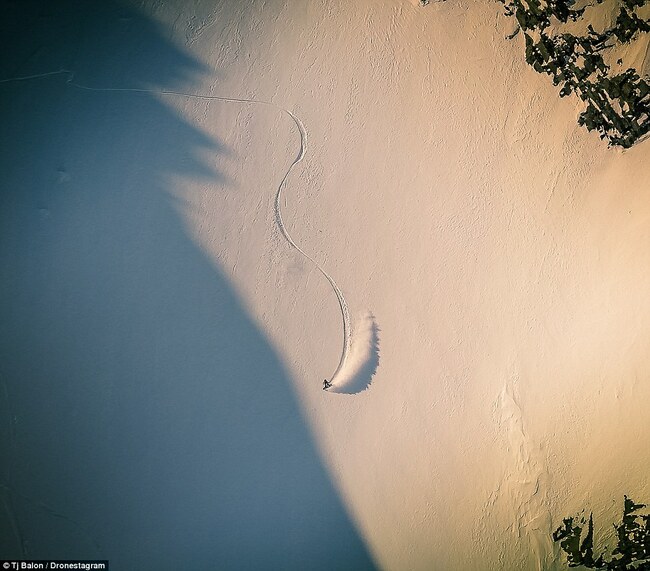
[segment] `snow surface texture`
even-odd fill
[[[451,1],[426,6],[399,0],[225,2],[144,0],[137,5],[59,1],[55,10],[45,1],[23,19],[5,13],[7,49],[0,73],[5,79],[70,68],[79,84],[220,95],[272,102],[294,114],[309,130],[309,149],[279,189],[300,145],[295,120],[271,106],[144,93],[96,92],[72,88],[62,75],[1,85],[3,163],[0,200],[0,374],[5,385],[0,406],[2,553],[60,558],[105,555],[117,569],[360,569],[468,571],[567,569],[550,536],[563,518],[585,509],[595,512],[597,548],[609,541],[625,494],[642,503],[650,498],[647,435],[650,418],[650,218],[648,141],[619,153],[577,125],[578,106],[525,64],[523,38],[506,39],[513,29],[498,3]],[[341,305],[328,280],[278,230],[275,205],[278,189],[286,233],[342,286],[354,330],[343,374],[365,352],[369,371],[381,352],[371,387],[350,398],[320,390],[341,356]],[[358,325],[357,311],[371,307],[382,329]],[[361,389],[369,373],[335,390]],[[36,2],[9,3],[8,10],[28,10]]]

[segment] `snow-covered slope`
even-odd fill
[[[421,8],[406,0],[222,2],[149,2],[108,7],[100,17],[87,12],[73,26],[74,9],[29,14],[13,60],[2,67],[4,78],[68,69],[75,73],[0,84],[5,120],[2,219],[3,446],[12,453],[3,476],[7,529],[29,539],[28,554],[52,557],[56,542],[65,556],[95,556],[89,537],[124,569],[191,561],[189,568],[464,570],[565,568],[550,535],[564,517],[586,507],[603,524],[617,518],[624,493],[639,501],[650,499],[647,481],[650,383],[650,215],[648,142],[622,153],[576,125],[578,105],[525,65],[521,40],[505,40],[512,27],[496,3],[451,0]],[[341,303],[327,275],[342,292],[352,325],[351,352],[362,374],[326,393],[320,389],[338,366],[344,341]],[[142,92],[86,91],[73,84],[99,88],[139,88]],[[191,97],[197,94],[243,101]]]

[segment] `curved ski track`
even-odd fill
[[[348,305],[340,289],[333,278],[322,268],[318,262],[299,247],[288,232],[282,218],[280,204],[281,195],[287,180],[294,167],[304,158],[306,152],[307,134],[305,127],[297,116],[290,111],[274,103],[262,100],[207,95],[170,90],[162,90],[139,88],[102,88],[88,86],[74,82],[74,72],[65,69],[61,70],[0,80],[0,83],[16,82],[58,75],[68,75],[67,83],[79,89],[97,92],[122,92],[145,93],[183,97],[204,100],[214,100],[235,103],[268,106],[280,111],[290,117],[297,127],[300,137],[300,148],[298,154],[286,171],[279,185],[275,196],[274,209],[276,223],[282,235],[288,244],[314,265],[327,280],[332,288],[337,298],[342,317],[343,329],[343,346],[339,363],[330,380],[334,380],[343,368],[347,360],[351,343],[351,325]]]

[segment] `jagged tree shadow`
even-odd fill
[[[228,183],[214,165],[228,150],[226,145],[189,124],[172,107],[153,94],[86,92],[73,87],[61,76],[0,85],[0,102],[6,114],[0,129],[3,160],[0,179],[0,372],[3,381],[1,451],[3,457],[0,514],[0,558],[109,558],[116,569],[370,569],[374,566],[321,462],[282,364],[221,273],[188,236],[172,183],[180,177],[210,180],[216,189]],[[41,2],[8,2],[3,34],[15,47],[0,64],[2,76],[35,74],[66,67],[85,85],[191,90],[192,80],[209,70],[165,39],[168,32],[124,3]]]

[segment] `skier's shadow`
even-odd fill
[[[0,512],[2,558],[66,559],[107,557],[117,569],[351,569],[373,569],[373,564],[323,466],[291,388],[291,381],[270,344],[254,323],[222,274],[188,236],[169,180],[192,177],[225,183],[222,175],[198,156],[226,154],[225,145],[199,131],[153,94],[88,92],[73,88],[63,75],[0,85],[0,102],[6,114],[0,129],[4,163],[0,173],[0,291],[1,442],[4,510]],[[1,77],[29,75],[64,68],[75,71],[75,81],[94,86],[192,90],[191,80],[209,71],[166,39],[166,30],[124,4],[41,0],[11,3],[2,24],[3,37],[13,46],[0,63]]]

